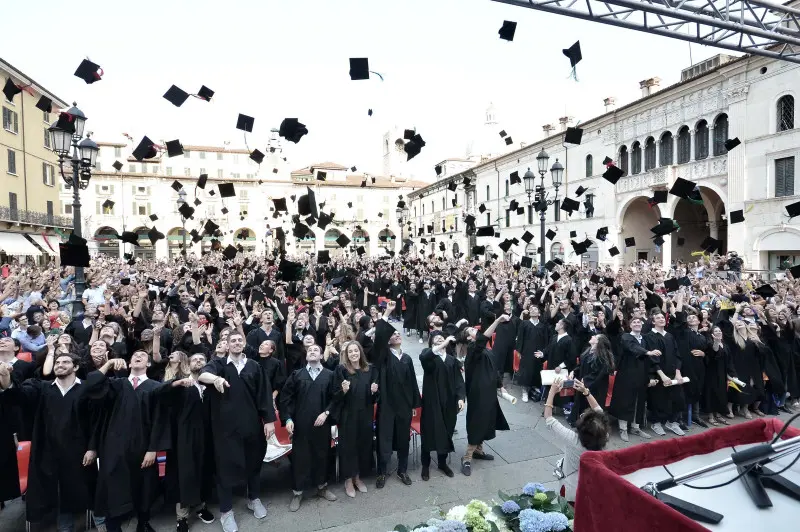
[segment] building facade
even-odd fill
[[[564,132],[571,118],[561,118],[561,131],[552,135],[553,126],[544,126],[545,137],[531,145],[466,169],[441,176],[436,182],[409,195],[415,247],[441,254],[439,243],[446,242],[446,256],[465,252],[468,257],[473,246],[486,246],[488,254],[504,255],[496,246],[505,239],[520,238],[526,230],[536,235],[532,243],[514,246],[504,258],[515,261],[525,254],[538,262],[538,247],[544,245],[547,260],[558,256],[567,261],[619,266],[641,258],[661,260],[668,267],[675,259],[690,260],[708,235],[722,241],[722,249],[739,252],[749,269],[774,269],[784,262],[800,263],[800,226],[786,214],[785,206],[800,199],[794,184],[796,162],[800,157],[800,129],[796,128],[795,108],[800,88],[800,66],[766,58],[718,56],[686,70],[679,83],[659,91],[659,78],[642,81],[642,98],[616,109],[613,98],[606,98],[607,113],[581,123],[583,134],[581,145],[564,144]],[[563,182],[556,193],[548,170],[543,181],[550,198],[557,201],[546,210],[546,229],[556,231],[554,239],[541,241],[539,213],[533,210],[523,184],[510,184],[510,175],[516,171],[521,178],[530,167],[540,185],[536,156],[544,149],[549,155],[548,169],[557,159],[564,167]],[[669,190],[678,177],[697,182],[703,202],[701,206],[670,195],[667,203],[651,207],[647,201],[656,190]],[[663,246],[655,245],[650,230],[662,217],[675,219],[682,229],[665,237]],[[493,226],[500,238],[466,236],[463,220],[468,213],[476,217],[476,226]],[[606,168],[602,161],[608,157],[626,173],[614,186],[601,177]],[[565,195],[582,203],[579,211],[570,216],[559,208]],[[580,258],[574,254],[571,241],[581,242],[588,238],[594,243]],[[729,226],[727,213],[743,209],[745,222]],[[724,141],[738,137],[742,144],[728,152]],[[513,199],[524,209],[520,215],[508,208]],[[609,229],[605,241],[596,237],[599,228]],[[636,246],[625,247],[625,237],[635,237]],[[621,253],[613,258],[608,250],[615,245]],[[459,184],[455,193],[447,187],[451,181]],[[579,186],[587,190],[576,198]],[[465,176],[471,185],[463,186]]]
[[[355,173],[342,165],[328,162],[293,171],[289,168],[276,130],[267,145],[265,160],[259,165],[250,159],[248,150],[240,148],[184,145],[185,154],[170,158],[164,153],[153,159],[138,162],[130,156],[134,143],[99,142],[98,167],[87,190],[82,192],[84,233],[89,243],[91,252],[119,256],[130,253],[137,257],[166,259],[178,256],[185,244],[188,252],[198,256],[211,250],[212,238],[206,235],[201,242],[193,244],[189,232],[195,228],[201,233],[205,220],[213,220],[223,232],[220,244],[241,245],[246,250],[262,254],[275,246],[275,229],[281,227],[287,236],[287,252],[298,255],[329,249],[333,256],[363,245],[369,255],[380,255],[384,250],[399,251],[402,237],[396,211],[398,199],[427,183]],[[333,221],[324,231],[312,224],[310,234],[301,239],[293,238],[291,216],[297,214],[296,199],[307,192],[308,187],[313,190],[318,204],[324,204],[324,212],[335,214]],[[171,185],[180,181],[186,194],[183,200],[196,209],[192,219],[184,220],[179,212],[181,196]],[[132,231],[138,233],[140,246],[122,243],[116,236],[124,231]],[[272,199],[286,198],[289,213],[276,219]],[[223,183],[234,183],[236,197],[221,198],[217,186]],[[152,245],[146,233],[154,226],[167,237]],[[69,189],[61,188],[65,215],[70,211]],[[336,241],[342,233],[353,242],[345,249],[340,248]],[[205,189],[196,188],[200,174],[209,175]],[[113,166],[117,160],[124,165],[118,173]],[[153,222],[150,217],[154,214],[159,218]]]
[[[2,107],[2,127],[0,137],[0,262],[9,262],[12,257],[30,257],[41,262],[51,256],[57,256],[59,238],[55,231],[72,227],[71,217],[61,215],[58,187],[61,181],[58,158],[51,150],[48,129],[58,114],[40,110],[36,105],[42,95],[51,99],[54,108],[64,109],[70,106],[13,66],[0,59],[0,84],[4,85],[9,78],[16,86],[26,88],[10,101],[4,95],[0,96]]]

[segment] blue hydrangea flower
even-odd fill
[[[521,532],[549,532],[550,530],[548,524],[545,520],[545,514],[536,510],[530,509],[524,509],[519,516]]]
[[[502,512],[506,514],[511,514],[520,511],[520,507],[516,502],[512,500],[508,500],[503,503],[501,507]]]
[[[555,531],[558,532],[566,530],[568,527],[568,520],[566,516],[560,513],[556,512],[552,512],[550,513],[545,513],[543,520],[548,526],[547,530]]]
[[[428,522],[437,532],[468,532],[466,525],[462,522],[453,520],[439,520],[433,519]]]
[[[524,486],[523,491],[525,495],[533,496],[538,492],[545,492],[546,490],[545,486],[540,483],[529,483]]]

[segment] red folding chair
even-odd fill
[[[520,369],[521,363],[521,356],[520,351],[514,350],[513,363],[513,371],[512,382],[515,382],[516,376]]]
[[[32,362],[33,361],[31,352],[20,352],[16,355],[16,359],[28,362]]]
[[[21,495],[24,497],[27,491],[28,483],[28,476],[30,459],[31,445],[31,441],[22,441],[18,443],[17,450],[17,457],[20,491]]]
[[[608,388],[606,397],[605,402],[605,406],[607,409],[610,405],[612,398],[616,375],[616,370],[614,374],[609,376],[608,381]]]
[[[158,465],[159,477],[164,479],[165,475],[166,457],[167,457],[166,452],[158,452],[156,460]]]

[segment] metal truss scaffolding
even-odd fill
[[[563,15],[735,51],[789,61],[800,64],[800,10],[790,7],[757,0],[533,0],[492,0],[498,2]]]

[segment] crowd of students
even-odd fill
[[[160,492],[175,508],[178,532],[186,531],[191,510],[207,524],[216,518],[206,505],[215,492],[224,532],[237,531],[232,499],[235,488],[246,487],[247,506],[259,520],[267,516],[260,484],[261,466],[278,423],[292,435],[291,465],[293,494],[289,509],[297,512],[305,495],[336,501],[327,483],[332,431],[336,426],[339,467],[348,497],[369,492],[364,478],[374,475],[376,489],[386,486],[392,454],[397,453],[396,479],[407,486],[411,422],[419,406],[423,481],[430,479],[431,452],[444,475],[455,476],[448,463],[458,413],[466,408],[467,450],[458,463],[462,474],[471,475],[474,460],[493,460],[482,444],[509,427],[498,402],[513,374],[524,402],[546,399],[547,414],[560,407],[589,448],[602,448],[607,440],[606,409],[618,422],[620,437],[683,434],[692,422],[703,427],[727,424],[736,414],[750,418],[797,407],[800,392],[800,325],[795,297],[798,287],[791,275],[767,285],[716,270],[716,263],[677,264],[668,272],[640,262],[616,270],[553,262],[540,272],[501,262],[414,259],[407,256],[381,259],[341,258],[325,264],[240,254],[231,260],[215,253],[201,257],[126,263],[104,256],[94,257],[83,296],[85,311],[72,313],[75,283],[72,268],[11,264],[0,288],[0,501],[18,497],[17,441],[32,441],[26,504],[28,520],[36,522],[55,516],[59,530],[72,530],[75,515],[91,508],[97,527],[116,532],[129,515],[137,517],[137,532],[149,532],[150,508]],[[423,383],[420,390],[413,360],[402,348],[404,340],[428,343],[419,356]],[[543,388],[541,370],[558,370],[557,390],[574,381],[574,393]],[[162,487],[155,458],[166,451],[165,477]]]

